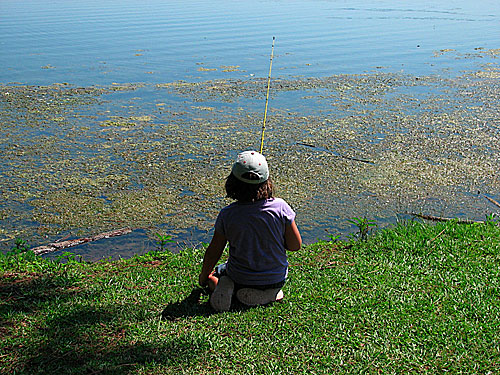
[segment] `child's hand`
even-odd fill
[[[212,291],[214,290],[217,285],[218,281],[218,278],[214,276],[214,272],[212,272],[207,276],[202,275],[204,274],[200,274],[199,278],[199,282],[200,286],[205,287],[203,286],[208,286],[209,290]]]
[[[203,287],[207,285],[208,281],[208,276],[203,274],[202,272],[199,276],[199,285]]]
[[[219,279],[215,276],[214,275],[215,272],[212,272],[208,277],[208,283],[207,281],[208,286],[211,291],[214,291],[218,283]]]

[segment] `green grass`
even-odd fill
[[[387,230],[378,231],[363,242],[318,242],[290,255],[290,274],[283,303],[250,309],[236,305],[229,313],[214,313],[207,304],[209,298],[196,285],[204,249],[187,249],[180,254],[154,252],[127,260],[81,264],[72,258],[65,264],[20,255],[0,258],[0,373],[6,374],[254,374],[405,373],[449,373],[492,374],[500,372],[500,228],[492,222],[482,225],[464,225],[453,223],[427,225],[417,222],[408,222]]]

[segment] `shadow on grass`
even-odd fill
[[[208,316],[221,313],[216,311],[211,307],[209,301],[201,302],[202,296],[208,295],[208,291],[206,289],[196,288],[183,300],[169,304],[163,311],[161,316],[163,320],[168,320],[173,321],[185,318],[197,316]],[[228,312],[239,312],[251,310],[256,308],[256,306],[248,306],[243,304],[234,297],[233,296],[231,307]],[[272,306],[272,303],[267,305],[259,306],[260,308]]]
[[[9,313],[30,313],[38,310],[39,306],[54,302],[56,300],[63,302],[71,298],[74,294],[78,292],[78,288],[73,288],[75,279],[64,274],[56,275],[49,275],[27,274],[20,276],[12,277],[4,276],[0,283],[0,300],[3,302],[0,305],[0,318],[4,318]]]
[[[114,312],[107,310],[77,310],[51,323],[46,331],[47,343],[37,348],[37,352],[27,361],[26,368],[29,374],[135,374],[141,368],[151,366],[155,368],[163,366],[187,366],[195,362],[199,356],[208,349],[204,343],[188,334],[178,337],[170,337],[160,338],[149,333],[149,337],[127,333],[126,329],[118,327],[112,323]]]
[[[168,320],[173,321],[184,318],[196,316],[208,316],[216,313],[211,307],[208,300],[202,304],[201,300],[202,296],[209,294],[205,289],[199,288],[195,288],[186,298],[181,301],[169,304],[163,311],[161,316],[163,320]]]
[[[151,324],[145,320],[147,308],[140,305],[116,303],[102,306],[102,302],[105,297],[98,292],[83,290],[72,280],[52,274],[48,276],[33,275],[14,280],[0,280],[0,321],[4,326],[1,331],[4,341],[0,345],[0,372],[7,374],[133,374],[143,367],[179,366],[184,367],[194,362],[207,350],[206,343],[188,332],[180,336],[158,336],[151,333]],[[206,308],[201,305],[200,312]]]

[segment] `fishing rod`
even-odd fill
[[[262,130],[260,149],[260,152],[262,155],[264,142],[265,128],[267,115],[268,103],[270,87],[271,76],[271,72],[273,59],[274,47],[275,41],[275,37],[273,36],[272,48],[271,53],[270,60],[270,64],[268,77],[267,88],[265,107]]]
[[[274,52],[275,38],[273,35],[272,48],[270,58],[269,74],[268,75],[267,88],[264,115],[262,129],[260,148],[260,152],[262,155],[263,149],[266,123],[268,106],[270,86],[272,66]],[[334,151],[328,149],[315,146],[307,143],[297,142],[296,144],[328,152],[333,154],[336,156],[349,160],[365,163],[371,164],[375,164],[373,161],[369,160],[352,157],[347,156]]]

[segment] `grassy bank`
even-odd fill
[[[475,225],[444,223],[433,225],[412,222],[375,233],[367,241],[348,243],[319,242],[290,255],[290,278],[284,289],[285,302],[263,307],[247,309],[237,305],[228,313],[214,313],[207,303],[209,298],[195,285],[204,249],[188,249],[177,255],[166,252],[152,252],[144,256],[113,262],[82,263],[70,258],[65,264],[22,256],[0,258],[0,373],[5,374],[190,374],[391,373],[474,373],[491,374],[500,372],[500,228],[494,223]]]

